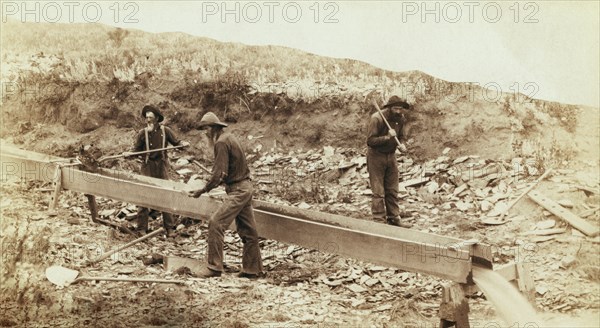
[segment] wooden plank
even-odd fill
[[[14,157],[18,157],[24,159],[26,159],[38,162],[46,162],[57,161],[59,160],[64,162],[66,159],[59,157],[45,154],[31,151],[24,150],[13,146],[2,143],[0,147],[0,153],[3,155],[10,155]]]
[[[600,194],[600,191],[597,189],[592,188],[580,185],[578,185],[574,187],[578,188],[577,189],[585,191],[585,192],[597,195]]]
[[[531,199],[550,212],[568,223],[575,228],[588,236],[596,236],[600,232],[598,227],[594,226],[578,216],[563,207],[554,201],[537,191],[531,191],[528,195]]]
[[[29,159],[4,153],[0,153],[0,181],[7,181],[16,178],[20,178],[51,183],[53,183],[57,164],[55,163],[42,162],[36,159]]]
[[[534,230],[526,232],[525,231],[524,235],[531,235],[544,236],[556,234],[560,234],[566,232],[566,229],[562,228],[555,228],[551,229]]]
[[[494,267],[494,271],[496,272],[508,281],[512,281],[516,280],[518,276],[517,274],[517,270],[516,263],[514,262],[508,262],[510,263],[499,265]]]
[[[381,265],[395,267],[409,271],[435,275],[447,279],[458,282],[466,283],[471,270],[470,254],[462,250],[451,250],[437,245],[411,241],[368,233],[285,216],[260,210],[255,210],[255,217],[259,233],[263,237],[295,244],[327,253],[332,253],[363,260]]]
[[[63,168],[63,188],[92,195],[114,199],[157,210],[206,220],[212,212],[218,208],[220,202],[204,195],[198,199],[189,197],[186,195],[187,186],[183,183],[172,182],[173,184],[169,187],[165,187],[159,186],[161,179],[146,177],[144,178],[148,180],[156,180],[156,185],[154,185],[126,180],[121,177],[108,177],[103,175],[76,170],[69,170],[65,173],[66,168]]]
[[[517,264],[514,262],[510,262],[508,263],[494,266],[493,271],[497,273],[505,279],[510,282],[516,282],[518,277],[517,268]],[[471,284],[467,286],[466,291],[469,296],[480,290],[475,284]]]
[[[401,228],[386,228],[397,233],[395,238],[390,231],[384,235],[360,231],[324,223],[307,220],[255,209],[255,217],[259,233],[263,237],[315,249],[324,252],[338,254],[392,267],[434,275],[461,283],[466,283],[471,271],[471,253],[460,246],[450,247],[435,242],[449,240],[440,236],[433,236],[431,243],[425,236],[411,230],[402,232]],[[63,167],[62,172],[63,189],[65,189],[127,202],[172,213],[205,219],[219,207],[220,201],[204,195],[198,199],[188,197],[183,191],[188,187],[184,183],[168,182],[169,186],[164,186],[164,180],[156,179],[153,184],[130,181],[121,176],[112,177],[81,171],[73,167]],[[409,238],[412,234],[418,236],[416,241]],[[144,177],[147,182],[154,178]]]
[[[164,258],[164,262],[165,270],[173,272],[182,267],[188,267],[192,273],[199,272],[205,266],[205,262],[199,260],[187,258],[173,256],[169,256]]]
[[[304,210],[294,207],[254,200],[253,205],[256,210],[263,210],[268,212],[280,214],[336,226],[395,238],[411,240],[417,242],[431,244],[441,247],[454,248],[458,248],[470,252],[471,256],[476,257],[481,259],[483,263],[492,263],[492,251],[490,245],[468,243],[461,239],[438,235],[417,231],[413,229],[406,229],[370,221],[351,218],[333,214],[325,213],[309,210]]]
[[[470,270],[471,262],[469,252],[459,248],[451,249],[439,244],[397,238],[354,230],[259,210],[255,210],[255,217],[258,231],[262,237],[295,244],[329,253],[333,253],[365,260],[370,262],[434,275],[458,282],[466,283]],[[181,182],[178,188],[173,189],[133,182],[77,170],[68,170],[71,175],[63,177],[63,188],[71,190],[110,198],[177,214],[205,219],[219,207],[220,201],[204,195],[198,199],[190,198],[181,191],[187,186]]]

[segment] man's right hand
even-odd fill
[[[197,198],[201,196],[201,195],[206,192],[202,189],[197,189],[199,190],[192,190],[185,192],[187,191],[184,191],[187,195],[189,197]]]
[[[132,152],[126,151],[122,153],[123,157],[128,157],[132,156]]]
[[[393,138],[397,136],[396,131],[392,129],[391,129],[388,131],[388,135],[391,137],[389,138]]]

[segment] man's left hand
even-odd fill
[[[190,146],[190,143],[188,141],[184,141],[180,144],[184,147],[186,147]]]
[[[400,143],[399,148],[403,153],[407,152],[407,147],[402,143]]]

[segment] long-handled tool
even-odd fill
[[[200,163],[196,160],[192,160],[192,162],[198,166],[204,171],[209,174],[212,174],[212,172],[207,168]]]
[[[382,111],[375,100],[374,99],[373,103],[389,130],[393,130],[391,126],[385,117]],[[395,140],[399,148],[403,151],[405,151],[406,147],[400,143],[400,142],[397,136],[394,136],[394,140]]]
[[[514,200],[506,207],[504,211],[502,211],[501,215],[502,219],[514,205],[519,202],[521,198],[522,198],[532,190],[552,172],[552,168],[550,168],[541,176],[530,186],[525,190]]]
[[[125,277],[121,278],[117,277],[106,277],[102,276],[96,277],[92,277],[88,276],[78,277],[79,273],[78,271],[58,266],[52,266],[47,268],[45,273],[48,280],[52,283],[58,286],[66,286],[81,281],[112,281],[135,282],[160,283],[171,283],[182,284],[186,282],[182,280],[155,279],[151,278],[131,278]]]
[[[164,228],[161,228],[132,241],[117,248],[89,261],[87,265],[93,264],[101,261],[122,250],[140,242],[150,238],[164,232]]]
[[[173,146],[156,149],[149,150],[145,151],[134,152],[128,153],[118,154],[120,155],[105,156],[101,157],[98,161],[101,162],[107,160],[119,158],[123,157],[127,157],[141,155],[155,152],[164,151],[182,148],[188,146],[186,145],[180,145],[178,146]]]
[[[482,223],[492,225],[498,225],[506,223],[505,219],[504,219],[509,210],[515,205],[526,195],[531,191],[552,172],[552,168],[550,168],[541,176],[528,187],[515,199],[506,206],[500,213],[499,217],[495,218],[491,218],[487,217],[482,219]]]
[[[75,281],[79,272],[75,270],[70,269],[59,266],[52,266],[46,270],[46,276],[48,280],[55,284],[60,286],[69,284]],[[119,247],[85,263],[83,267],[99,262],[122,250],[140,242],[150,238],[154,236],[163,232],[165,228],[160,228],[153,232],[143,236]],[[81,278],[81,280],[107,280],[105,279],[99,279],[102,277],[97,277],[93,279],[85,279]]]

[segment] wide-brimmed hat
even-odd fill
[[[405,109],[409,109],[410,107],[410,103],[409,105],[406,101],[395,95],[390,97],[386,105],[383,106],[383,108],[397,107],[401,107]]]
[[[207,113],[203,115],[199,124],[198,129],[203,129],[209,126],[212,126],[216,125],[224,127],[225,127],[229,126],[225,123],[221,122],[217,116],[212,112],[207,112]]]
[[[147,112],[152,112],[157,118],[157,122],[161,122],[164,120],[164,116],[162,114],[159,109],[154,106],[150,105],[147,105],[143,107],[141,114],[143,118],[145,118]]]

